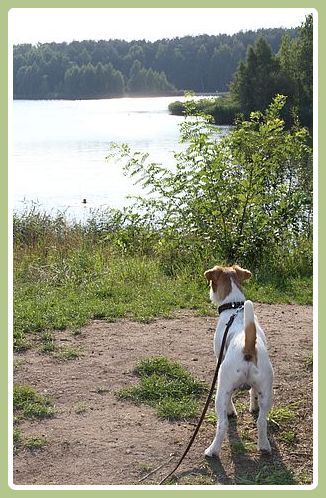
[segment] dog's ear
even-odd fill
[[[222,271],[222,269],[216,266],[216,267],[213,268],[208,270],[204,273],[204,275],[208,281],[212,281],[212,282],[216,283]]]
[[[241,267],[237,265],[233,265],[234,270],[235,270],[240,283],[241,283],[246,280],[247,280],[251,277],[251,273],[249,270],[241,268]]]

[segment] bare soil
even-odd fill
[[[133,370],[138,360],[150,356],[165,356],[182,364],[197,378],[210,385],[216,363],[213,351],[213,337],[216,321],[215,317],[195,317],[192,313],[183,312],[170,319],[159,319],[147,324],[123,320],[112,323],[94,321],[80,330],[80,334],[74,335],[68,331],[55,332],[56,344],[81,348],[82,354],[75,360],[61,361],[48,354],[42,354],[36,347],[15,357],[15,383],[34,386],[41,394],[49,395],[55,403],[56,416],[51,419],[22,421],[19,426],[25,436],[41,435],[47,438],[47,446],[38,450],[20,449],[14,457],[14,483],[34,485],[133,485],[153,469],[168,462],[171,454],[175,453],[175,458],[140,484],[155,484],[171,470],[186,446],[196,425],[196,420],[172,422],[157,417],[153,409],[145,405],[138,405],[118,399],[115,393],[121,388],[139,382]],[[256,443],[256,420],[245,410],[240,410],[237,419],[230,420],[229,435],[224,442],[219,459],[204,459],[204,449],[210,444],[216,427],[205,420],[193,446],[176,474],[177,484],[240,484],[249,478],[253,480],[264,470],[292,473],[294,484],[310,484],[312,479],[312,373],[305,364],[307,357],[312,351],[312,306],[255,304],[255,311],[266,333],[275,374],[274,387],[274,406],[282,407],[291,405],[297,415],[285,427],[286,431],[296,435],[292,442],[283,440],[284,428],[270,424],[269,431],[273,451],[271,456],[261,456],[255,447],[243,452],[236,451],[235,443],[245,433]],[[249,400],[248,392],[240,392],[238,399],[243,403]]]

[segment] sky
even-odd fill
[[[241,31],[254,30],[261,28],[286,27],[294,27],[299,26],[313,9],[291,8],[232,8],[228,9],[222,8],[155,8],[130,8],[84,9],[80,8],[54,9],[44,8],[36,9],[30,8],[24,9],[14,8],[9,11],[9,36],[12,43],[17,44],[21,43],[56,42],[91,39],[95,40],[106,39],[123,39],[128,41],[132,40],[143,39],[154,41],[158,39],[180,37],[188,35],[210,34],[214,35],[222,33],[231,34]]]

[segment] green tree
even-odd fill
[[[279,63],[272,50],[264,38],[259,38],[253,47],[249,47],[247,54],[246,60],[240,64],[239,68],[230,87],[231,93],[233,97],[240,105],[243,111],[248,115],[249,112],[255,110],[264,110],[271,100],[279,91]]]
[[[75,64],[70,67],[70,68],[66,70],[64,78],[64,86],[65,96],[71,97],[75,97],[80,98],[82,95],[82,88],[81,71],[80,67]]]
[[[301,122],[311,128],[312,124],[313,98],[313,20],[312,15],[308,15],[300,28],[298,37],[292,40],[286,35],[283,37],[281,47],[278,56],[283,76],[288,83],[289,87],[289,96],[292,106],[295,106],[298,110]]]
[[[144,91],[145,85],[145,73],[143,69],[140,61],[136,60],[135,60],[130,70],[130,77],[128,83],[128,88],[130,92],[134,92],[137,93]]]
[[[146,69],[141,65],[140,61],[136,60],[133,64],[130,71],[130,77],[128,83],[128,87],[129,91],[133,93],[144,94],[160,94],[173,91],[174,87],[168,82],[166,76],[164,72],[160,73],[151,69],[152,68]]]

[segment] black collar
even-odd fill
[[[242,302],[236,302],[226,303],[218,307],[218,312],[220,315],[223,311],[233,309],[241,308],[244,304],[243,300]]]

